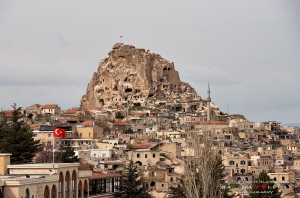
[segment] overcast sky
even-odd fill
[[[189,1],[161,0],[143,1],[105,1],[93,0],[85,1],[63,0],[50,1],[30,0],[22,1],[0,0],[0,108],[7,109],[15,102],[18,106],[25,107],[35,104],[57,103],[63,109],[79,106],[81,97],[85,92],[92,75],[97,69],[100,60],[106,58],[113,45],[118,42],[121,35],[123,36],[122,42],[159,54],[164,58],[175,63],[175,69],[179,72],[181,80],[190,83],[202,97],[206,97],[207,82],[210,81],[212,101],[226,112],[229,105],[229,112],[245,115],[248,119],[258,122],[273,120],[284,123],[299,122],[300,102],[299,84],[300,58],[300,0],[263,0]]]

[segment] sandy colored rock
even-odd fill
[[[109,57],[101,60],[97,72],[94,73],[90,82],[87,87],[86,94],[82,97],[81,102],[82,106],[109,106],[120,105],[124,103],[138,103],[142,106],[147,105],[146,100],[148,98],[167,97],[165,98],[173,97],[171,98],[181,97],[192,98],[195,100],[201,100],[200,96],[195,91],[189,84],[181,81],[177,72],[174,67],[174,63],[163,58],[158,54],[152,53],[148,50],[135,48],[134,46],[118,43],[114,45],[112,50],[108,53]]]

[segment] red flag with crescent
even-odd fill
[[[55,126],[53,128],[53,133],[54,137],[65,138],[66,138],[66,129],[58,128]]]

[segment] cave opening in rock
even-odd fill
[[[125,90],[126,94],[128,92],[132,92],[132,88],[126,88]]]
[[[105,104],[103,99],[99,99],[99,103],[103,105]]]
[[[141,106],[141,103],[137,102],[138,103],[134,103],[134,106]]]
[[[153,97],[153,94],[150,93],[148,96],[149,97]]]
[[[181,111],[182,109],[182,107],[176,107],[176,111]]]

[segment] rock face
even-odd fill
[[[164,59],[159,54],[152,53],[148,50],[135,48],[134,46],[117,43],[109,53],[109,57],[101,60],[97,72],[95,72],[87,88],[86,93],[82,98],[81,101],[82,106],[109,106],[120,105],[125,103],[132,104],[137,104],[137,106],[143,106],[147,105],[147,99],[150,98],[164,97],[169,98],[187,97],[200,101],[201,99],[194,89],[187,83],[181,81],[177,72],[174,67],[174,63]]]

